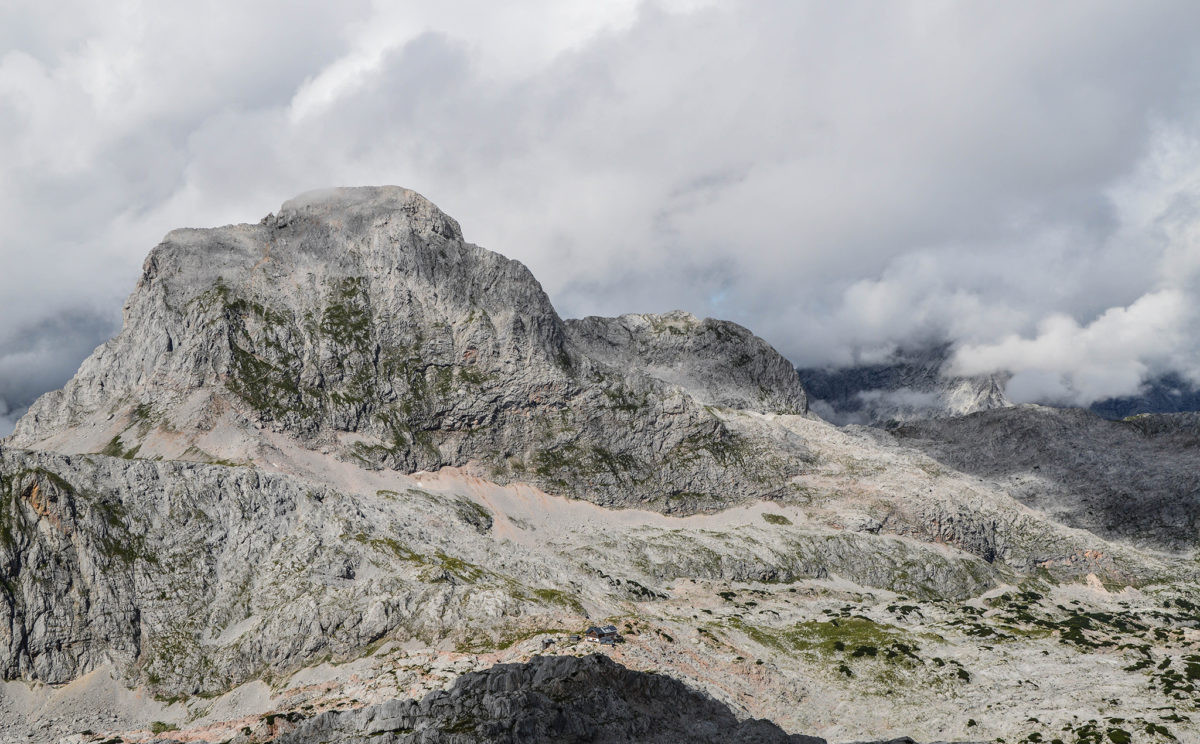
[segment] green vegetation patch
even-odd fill
[[[126,448],[119,435],[113,437],[99,453],[107,456],[128,459],[134,459],[139,451],[141,446],[140,443],[132,447]]]
[[[586,615],[586,610],[578,599],[572,595],[557,589],[542,588],[544,589],[533,589],[532,594],[543,603],[557,605],[567,609],[578,615]]]
[[[823,621],[813,620],[780,629],[773,629],[747,624],[735,618],[732,623],[759,644],[786,652],[808,652],[826,655],[848,655],[854,658],[882,655],[892,660],[900,656],[914,658],[919,648],[910,633],[898,627],[873,621],[860,615]]]
[[[446,574],[466,583],[475,583],[481,580],[488,572],[480,566],[446,554],[439,550],[435,555],[436,561],[433,565],[437,566]]]
[[[388,537],[378,538],[372,538],[361,532],[353,536],[353,540],[361,544],[366,545],[378,552],[391,555],[400,560],[425,564],[423,556],[411,550],[393,538]]]
[[[862,678],[871,682],[867,690],[887,695],[898,685],[911,684],[915,673],[928,683],[935,682],[941,685],[959,685],[972,682],[972,674],[956,660],[937,657],[923,658],[915,635],[895,626],[877,622],[860,615],[834,617],[824,621],[812,620],[781,628],[775,628],[747,623],[737,617],[727,621],[728,626],[741,632],[760,645],[785,653],[804,656],[847,678]]]
[[[344,279],[335,284],[328,304],[322,314],[319,326],[320,331],[339,345],[363,351],[368,347],[371,322],[371,314],[366,305],[366,280],[363,276]]]
[[[558,627],[538,627],[534,628],[501,629],[497,635],[485,633],[465,638],[455,645],[456,651],[460,653],[482,653],[495,650],[505,650],[520,642],[542,635],[567,634],[568,630]]]
[[[702,432],[690,435],[668,452],[664,459],[669,462],[690,463],[707,456],[712,458],[723,467],[744,466],[746,458],[750,452],[749,444],[741,437],[722,427],[716,435]]]
[[[559,446],[538,451],[533,457],[534,472],[559,487],[567,487],[570,483],[597,475],[608,475],[618,482],[636,484],[641,482],[637,475],[645,469],[646,464],[636,457],[627,453],[615,452],[602,447],[581,446],[570,442]]]
[[[649,393],[645,391],[638,393],[618,382],[609,387],[604,387],[603,392],[609,402],[607,407],[614,410],[629,412],[639,411],[649,407]]]

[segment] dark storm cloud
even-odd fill
[[[146,252],[171,228],[255,220],[297,192],[337,184],[397,183],[417,189],[460,220],[469,239],[528,263],[565,315],[681,309],[732,318],[754,329],[802,365],[870,359],[906,342],[945,338],[958,342],[960,370],[1012,369],[1014,395],[1077,401],[1132,391],[1142,376],[1167,368],[1198,376],[1200,352],[1190,330],[1197,314],[1200,78],[1194,37],[1200,6],[1190,2],[1112,3],[483,3],[474,1],[403,7],[384,3],[216,3],[204,11],[163,4],[80,3],[71,11],[23,2],[0,11],[0,336],[42,326],[44,334],[72,333],[55,324],[69,308],[94,307],[113,318]],[[71,372],[87,343],[78,350],[0,367],[0,394],[10,409]],[[0,348],[0,359],[21,359],[29,343]]]
[[[42,318],[30,325],[6,330],[0,337],[0,436],[8,435],[20,414],[43,392],[61,387],[75,371],[81,360],[117,331],[116,318],[80,309],[67,309],[54,316]]]

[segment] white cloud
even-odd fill
[[[0,13],[0,322],[0,358],[20,351],[7,337],[66,313],[102,318],[88,329],[109,328],[146,252],[171,228],[253,221],[299,192],[331,185],[397,183],[423,192],[461,221],[469,239],[527,262],[565,314],[683,309],[730,317],[761,333],[801,365],[879,356],[898,343],[948,336],[970,349],[959,362],[975,369],[983,359],[1029,375],[1049,375],[1074,399],[1125,386],[1130,376],[1165,365],[1196,367],[1194,349],[1174,325],[1196,305],[1197,120],[1195,44],[1200,7],[1190,2],[1099,5],[1084,2],[983,4],[766,2],[450,2],[437,4],[217,2],[198,8],[129,1],[105,5],[10,3]],[[1075,364],[1047,352],[1053,340],[1073,344]],[[1129,334],[1123,346],[1108,342],[1113,327]]]
[[[1082,321],[1066,312],[1044,313],[1031,333],[1014,332],[961,345],[955,357],[955,371],[970,374],[1004,368],[1016,372],[1008,387],[1009,396],[1017,402],[1046,400],[1083,405],[1098,399],[1136,394],[1143,379],[1171,371],[1200,383],[1200,340],[1195,333],[1200,313],[1200,141],[1172,127],[1156,127],[1149,151],[1130,175],[1107,190],[1116,224],[1101,244],[1088,252],[1108,257],[1112,262],[1099,277],[1123,286],[1123,293],[1098,285],[1095,300],[1102,301],[1137,295],[1125,304],[1107,307]]]
[[[1127,307],[1111,308],[1090,323],[1083,325],[1067,315],[1053,315],[1041,321],[1036,334],[1030,339],[1013,334],[993,344],[961,346],[956,356],[955,371],[965,374],[978,374],[1000,369],[1010,369],[1016,372],[1008,386],[1008,395],[1016,402],[1047,400],[1083,405],[1102,398],[1135,394],[1148,372],[1178,369],[1177,363],[1196,360],[1171,358],[1189,343],[1188,335],[1197,317],[1192,300],[1178,290],[1161,290],[1143,296]]]

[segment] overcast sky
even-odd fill
[[[6,0],[0,7],[0,436],[35,395],[62,384],[92,348],[117,330],[121,306],[147,253],[170,228],[256,221],[295,193],[333,185],[398,184],[418,190],[460,221],[469,240],[527,263],[565,316],[683,309],[742,322],[802,366],[878,358],[898,345],[945,338],[956,342],[958,371],[1012,370],[1015,398],[1086,401],[1135,391],[1143,376],[1167,369],[1200,374],[1200,2],[745,2],[517,2],[219,1],[195,3]]]

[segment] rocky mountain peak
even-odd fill
[[[333,453],[361,465],[411,471],[462,465],[501,481],[525,480],[606,503],[653,503],[667,509],[713,508],[735,492],[750,498],[784,486],[779,478],[795,467],[779,467],[705,404],[793,413],[805,410],[804,392],[787,362],[766,343],[734,324],[679,315],[589,319],[565,325],[535,277],[520,263],[464,241],[458,224],[417,193],[392,186],[310,192],[287,202],[258,224],[172,231],[146,260],[142,277],[126,305],[121,335],[99,348],[64,389],[41,398],[17,426],[13,443],[61,451],[259,463],[275,460],[286,443]]]
[[[427,235],[439,235],[451,240],[463,241],[460,225],[426,198],[412,190],[395,186],[345,187],[309,191],[284,202],[273,220],[269,215],[263,222],[279,228],[299,220],[310,220],[333,224],[359,219],[373,220],[377,218],[390,219],[402,214],[406,224],[416,233]]]

